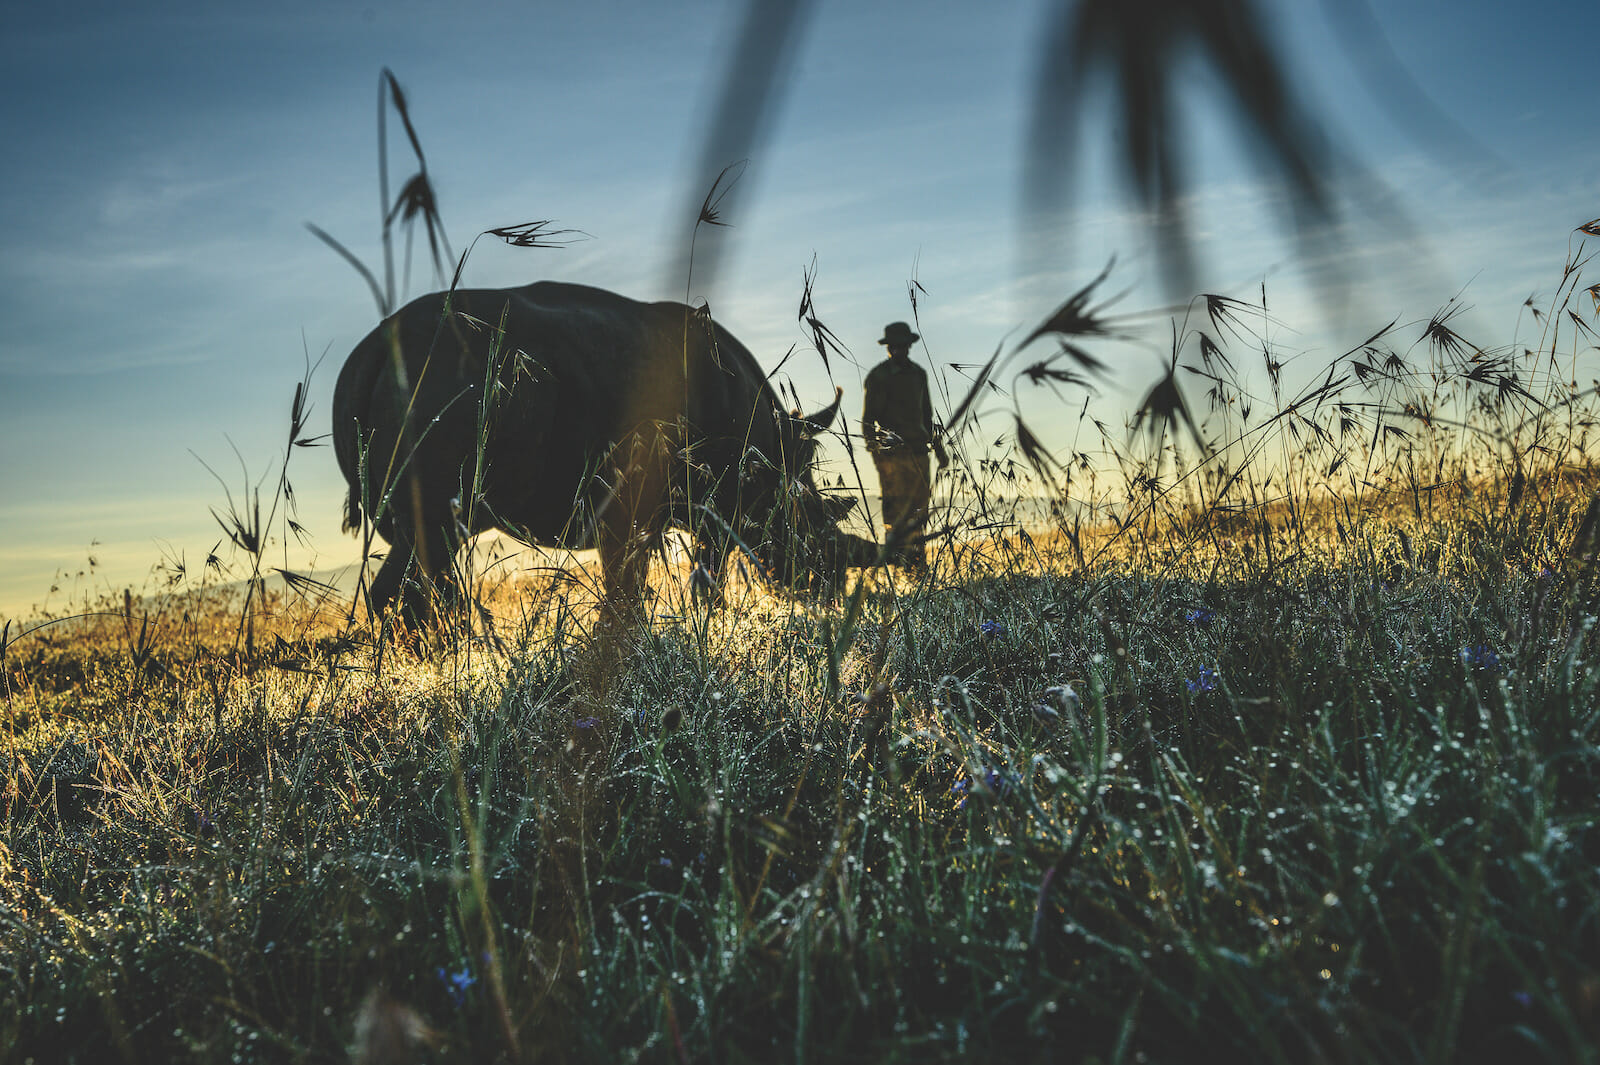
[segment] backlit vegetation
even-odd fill
[[[1048,454],[1020,415],[996,443],[993,419],[955,417],[963,461],[933,522],[934,572],[920,584],[863,571],[836,602],[782,597],[732,575],[725,608],[706,611],[685,588],[683,565],[656,564],[654,623],[619,641],[596,638],[592,573],[471,566],[474,606],[416,656],[339,595],[300,576],[268,593],[262,557],[288,492],[218,511],[243,572],[176,574],[172,587],[5,629],[6,767],[0,847],[0,1059],[21,1061],[638,1060],[656,1061],[1051,1060],[1435,1061],[1594,1060],[1600,1040],[1599,471],[1592,465],[1594,302],[1579,249],[1551,306],[1528,307],[1529,344],[1485,351],[1456,333],[1451,312],[1370,335],[1315,374],[1281,372],[1259,307],[1211,297],[1176,325],[1172,368],[1125,431],[1084,420],[1070,454]],[[1086,296],[1051,320],[1072,364],[1109,345]],[[986,368],[1010,392],[1077,381],[1050,358]],[[1245,360],[1264,360],[1260,395],[1245,382]]]

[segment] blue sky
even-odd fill
[[[98,560],[89,591],[141,586],[165,551],[197,567],[219,535],[208,511],[224,497],[195,454],[240,488],[235,445],[255,479],[277,470],[292,392],[307,360],[328,353],[313,381],[313,424],[325,426],[338,364],[377,317],[364,283],[302,227],[314,220],[372,262],[378,254],[374,115],[378,69],[389,65],[406,87],[456,249],[488,227],[550,217],[593,238],[560,251],[512,250],[481,240],[466,267],[468,285],[513,285],[545,277],[582,281],[643,298],[682,298],[683,278],[672,273],[683,214],[699,205],[688,179],[743,5],[725,0],[653,3],[277,4],[5,5],[0,54],[0,125],[9,157],[0,180],[0,608],[9,617],[42,603],[54,577]],[[1106,124],[1090,124],[1079,152],[1082,196],[1064,231],[1067,252],[1026,273],[1019,243],[1020,158],[1046,2],[818,2],[768,139],[752,159],[726,241],[724,268],[706,296],[718,317],[770,367],[801,337],[794,320],[803,269],[817,257],[817,310],[866,367],[883,323],[908,316],[906,280],[917,272],[929,363],[979,362],[1007,332],[1033,323],[1116,252],[1129,307],[1159,304],[1159,248],[1134,228],[1105,163]],[[1359,284],[1348,322],[1335,322],[1271,212],[1282,193],[1237,159],[1231,126],[1195,69],[1191,139],[1200,153],[1193,195],[1205,289],[1246,295],[1266,277],[1290,347],[1317,367],[1397,314],[1422,319],[1465,285],[1469,331],[1487,345],[1510,343],[1518,303],[1555,286],[1571,228],[1600,214],[1600,145],[1592,121],[1594,4],[1563,0],[1502,3],[1393,0],[1376,12],[1390,43],[1418,84],[1470,137],[1472,148],[1454,152],[1411,137],[1330,32],[1317,0],[1268,0],[1303,97],[1400,207],[1410,232],[1357,209],[1348,216]],[[291,565],[330,567],[354,558],[355,544],[337,532],[343,486],[330,450],[296,451],[289,472],[316,550],[291,549]],[[1107,352],[1119,369],[1102,402],[1114,418],[1128,409],[1159,358],[1162,328],[1146,342]],[[791,361],[802,396],[820,403],[830,392],[818,358]],[[859,371],[835,366],[852,417],[860,410]],[[409,294],[433,287],[419,260]]]

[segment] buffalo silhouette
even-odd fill
[[[364,514],[391,547],[368,588],[368,605],[376,617],[399,596],[404,617],[414,625],[430,618],[435,597],[456,595],[450,560],[471,535],[495,527],[529,544],[599,550],[607,606],[636,609],[642,597],[649,554],[668,525],[688,529],[696,542],[698,584],[713,583],[731,549],[749,552],[763,576],[791,587],[834,586],[846,567],[875,562],[878,546],[836,527],[854,500],[822,495],[812,483],[815,437],[832,423],[842,395],[810,418],[783,409],[752,353],[704,312],[676,302],[645,303],[586,285],[540,282],[519,288],[457,290],[420,297],[383,321],[354,348],[339,374],[333,402],[333,443],[349,487],[346,528],[359,528]]]

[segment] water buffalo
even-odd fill
[[[811,482],[814,437],[832,423],[840,398],[811,418],[784,411],[751,352],[706,314],[675,302],[643,303],[604,290],[573,284],[542,282],[514,289],[459,290],[420,297],[384,321],[356,346],[339,374],[333,402],[333,442],[349,488],[346,528],[358,528],[364,513],[391,548],[369,587],[369,607],[379,613],[399,595],[412,623],[426,619],[433,593],[453,594],[450,561],[467,536],[495,527],[531,544],[600,551],[607,604],[638,604],[651,548],[669,524],[689,530],[696,542],[700,577],[715,573],[730,549],[741,543],[758,557],[765,575],[791,585],[836,581],[845,567],[874,561],[877,546],[836,528],[852,501],[822,496]]]

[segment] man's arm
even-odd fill
[[[930,392],[924,379],[924,385],[922,397],[924,425],[937,461],[938,467],[943,470],[948,464],[948,457],[945,451],[941,438],[934,424]]]
[[[861,423],[861,430],[864,443],[869,451],[876,449],[881,414],[881,402],[875,382],[869,373],[864,385],[863,413]]]

